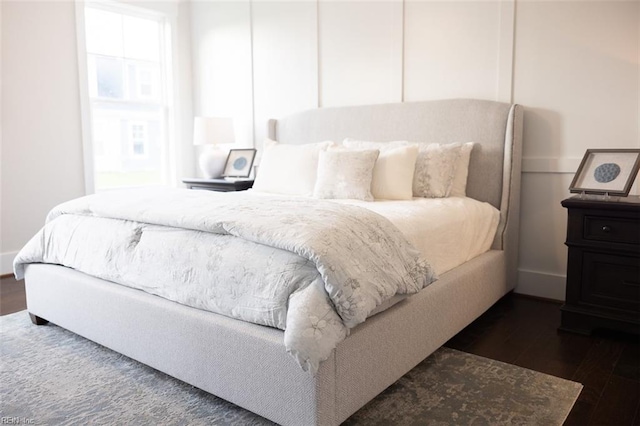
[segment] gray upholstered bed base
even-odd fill
[[[352,331],[351,335],[337,347],[330,359],[323,363],[316,378],[302,371],[284,349],[281,331],[236,320],[177,304],[149,294],[94,278],[61,266],[34,264],[26,268],[27,309],[34,314],[279,423],[295,425],[335,425],[343,421],[475,319],[515,285],[517,246],[522,111],[519,107],[487,101],[457,100],[406,104],[328,109],[304,113],[270,125],[278,139],[290,142],[300,134],[311,138],[294,142],[310,142],[325,138],[326,129],[332,129],[334,141],[347,136],[381,140],[402,139],[442,142],[473,140],[482,144],[472,157],[469,194],[500,207],[502,219],[492,250],[446,273],[436,282],[419,293],[370,318]],[[406,129],[426,126],[437,140],[429,139],[416,130],[413,137]],[[451,126],[458,126],[467,130],[448,133]],[[483,170],[489,164],[499,170]],[[380,126],[393,128],[386,133]]]

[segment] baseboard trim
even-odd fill
[[[518,269],[518,283],[514,291],[515,293],[527,295],[550,300],[561,301],[565,301],[566,279],[566,275],[561,275],[542,272]]]
[[[0,254],[0,275],[8,275],[13,274],[13,261],[16,256],[18,252],[16,251],[14,252],[8,252]]]

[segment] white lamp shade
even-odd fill
[[[230,144],[235,142],[235,136],[234,132],[233,121],[231,118],[213,117],[194,117],[194,145]]]

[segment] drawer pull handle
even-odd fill
[[[606,225],[602,227],[602,231],[605,233],[609,233],[611,230],[612,229],[608,226]]]

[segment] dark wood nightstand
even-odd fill
[[[245,179],[239,180],[227,180],[222,178],[218,179],[185,178],[181,181],[186,184],[188,189],[208,190],[212,191],[225,192],[241,191],[249,189],[253,186],[254,180]]]
[[[561,330],[590,334],[593,329],[599,328],[612,329],[640,335],[640,197],[636,196],[613,198],[607,201],[599,199],[582,199],[576,196],[562,201],[562,205],[568,209],[568,227],[567,232],[568,260],[565,304],[561,308]]]

